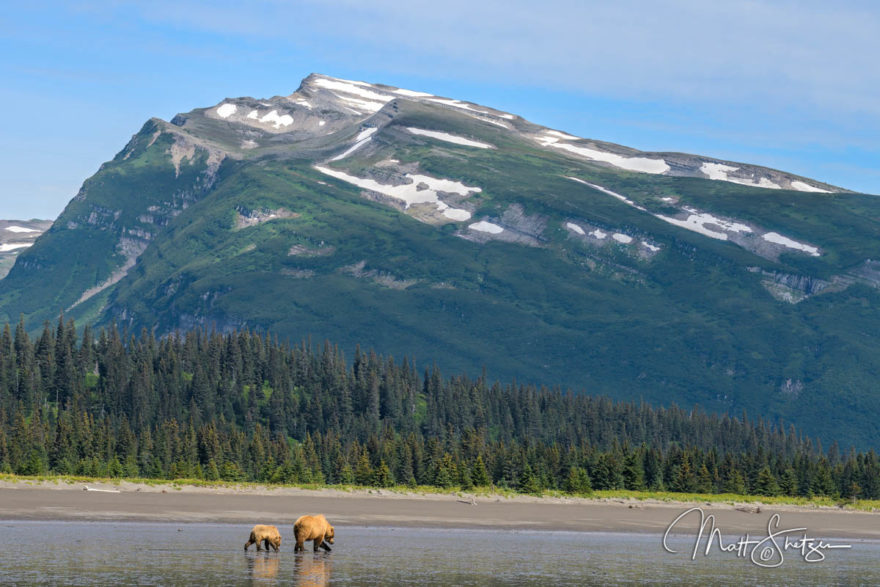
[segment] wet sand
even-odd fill
[[[256,487],[205,487],[137,484],[125,482],[118,484],[46,482],[0,482],[0,520],[95,520],[173,522],[269,523],[281,526],[291,525],[300,514],[323,513],[336,525],[460,528],[528,529],[597,532],[637,532],[662,534],[678,515],[695,506],[716,517],[716,525],[725,536],[749,534],[767,536],[769,518],[775,513],[780,513],[779,529],[806,528],[812,537],[840,537],[880,539],[880,513],[856,512],[832,508],[808,508],[793,506],[760,506],[760,513],[737,510],[744,505],[543,497],[464,496],[431,494],[401,494],[384,491],[351,491]],[[676,525],[676,531],[691,533],[699,527],[698,515],[690,514]],[[756,504],[749,504],[743,509],[754,509]]]

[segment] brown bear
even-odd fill
[[[244,550],[248,549],[250,545],[255,543],[257,552],[261,550],[261,544],[265,544],[265,548],[268,552],[270,546],[277,552],[279,549],[282,539],[281,535],[276,526],[270,525],[255,525],[251,531],[249,539],[244,546]]]
[[[323,548],[328,552],[332,550],[327,543],[334,544],[334,528],[329,523],[323,515],[306,515],[298,518],[294,525],[294,535],[296,542],[294,550],[296,552],[305,550],[303,543],[312,539],[315,553],[319,548]]]

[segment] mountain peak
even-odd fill
[[[666,152],[645,152],[620,145],[592,139],[586,139],[531,123],[513,114],[465,101],[392,86],[338,78],[318,73],[310,73],[293,94],[262,100],[247,98],[226,99],[215,106],[200,111],[209,119],[231,123],[272,135],[287,134],[293,140],[318,138],[342,131],[346,132],[376,115],[390,103],[402,100],[415,102],[436,112],[468,117],[538,144],[547,150],[602,166],[608,166],[632,172],[671,176],[696,177],[768,189],[783,189],[806,192],[826,193],[846,191],[838,187],[764,167],[689,154]],[[238,140],[242,149],[257,148],[261,143],[258,136],[248,136]]]

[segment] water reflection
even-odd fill
[[[260,552],[252,556],[246,553],[248,571],[252,580],[266,580],[275,579],[278,574],[280,562],[278,553]]]
[[[295,554],[294,567],[294,572],[295,584],[300,587],[325,587],[330,584],[331,570],[331,555],[325,552],[312,553],[304,552],[299,552]]]
[[[793,556],[779,569],[761,569],[740,557],[718,553],[693,559],[664,552],[659,535],[451,529],[345,527],[345,541],[330,553],[293,553],[290,547],[277,552],[242,552],[243,525],[205,524],[180,525],[120,522],[0,522],[0,585],[329,585],[418,585],[444,587],[451,585],[574,585],[735,585],[746,584],[823,586],[830,585],[880,585],[880,541],[851,540],[852,549],[829,552],[827,561],[810,565]],[[673,549],[685,552],[694,539],[683,535],[672,540]],[[112,550],[85,548],[89,544],[125,544],[137,546]]]

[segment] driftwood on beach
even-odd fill
[[[120,491],[115,489],[108,489],[92,488],[88,486],[84,486],[82,490],[89,492],[115,493],[120,493]]]
[[[738,506],[734,509],[741,512],[758,514],[762,512],[761,507],[757,506]]]

